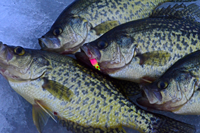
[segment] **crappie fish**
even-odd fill
[[[108,133],[125,133],[125,131],[122,127],[124,126],[132,128],[141,132],[152,133],[191,133],[195,132],[195,128],[192,126],[158,114],[149,113],[141,109],[127,99],[120,93],[120,89],[109,82],[106,77],[91,69],[85,67],[72,58],[54,53],[43,51],[27,49],[23,49],[22,47],[11,47],[1,43],[0,48],[0,73],[6,78],[13,89],[30,103],[33,105],[33,119],[39,133],[47,121],[49,116],[55,120],[54,116],[58,117],[68,129],[76,133],[95,133],[99,132]]]
[[[118,25],[129,21],[143,18],[148,17],[152,10],[160,3],[170,1],[194,1],[192,0],[135,0],[77,0],[67,7],[63,11],[60,15],[47,33],[39,39],[39,43],[42,49],[54,51],[59,53],[66,54],[74,53],[85,43],[90,42],[96,39],[109,30]]]
[[[112,77],[124,80],[128,80],[140,83],[143,82],[150,82],[154,81],[157,77],[161,76],[167,69],[179,59],[187,54],[200,49],[200,27],[199,23],[190,20],[178,18],[159,18],[153,17],[129,22],[116,27],[106,33],[102,36],[96,40],[92,42],[84,44],[81,48],[86,55],[90,59],[96,59],[100,67],[102,72],[107,74]],[[82,61],[81,55],[80,58],[78,52],[76,57]],[[192,5],[194,6],[199,8],[198,6]]]
[[[150,84],[146,85],[141,88],[143,88],[146,95],[147,96],[139,99],[138,98],[138,102],[142,105],[145,106],[162,110],[173,111],[174,113],[181,114],[186,114],[199,115],[200,113],[200,90],[199,92],[200,84],[200,52],[199,50],[195,52],[190,54],[179,60],[172,66],[158,79],[154,82]]]

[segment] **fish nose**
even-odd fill
[[[9,47],[7,45],[2,43],[1,41],[0,44],[0,60],[4,59],[2,60],[6,59],[6,55],[9,54],[11,52],[9,52],[7,47]],[[7,53],[8,54],[6,54],[6,53]]]
[[[0,54],[4,51],[7,45],[2,43],[0,40]]]
[[[38,39],[38,42],[41,48],[42,49],[46,49],[47,47],[44,42],[45,37],[43,35],[42,37]]]

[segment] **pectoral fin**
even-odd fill
[[[105,33],[115,27],[119,25],[119,22],[117,21],[107,21],[105,22],[100,24],[95,27],[94,26],[94,30],[95,30],[97,35],[100,35]]]
[[[171,56],[170,53],[163,51],[153,51],[155,52],[150,52],[142,54],[135,55],[138,56],[140,59],[140,65],[145,65],[143,64],[147,65],[158,66],[162,66],[166,65],[166,64],[170,59]]]
[[[52,113],[48,110],[48,108],[43,105],[42,106],[42,102],[38,100],[35,100],[35,103],[37,103],[33,105],[32,112],[33,121],[39,133],[41,133],[43,128],[46,124],[50,116],[55,122],[57,122],[54,117]]]
[[[44,82],[43,87],[42,85],[43,89],[44,89],[48,91],[55,97],[61,100],[65,101],[69,101],[70,99],[73,95],[73,93],[70,89],[63,85],[57,82],[50,80],[49,80],[45,78],[43,78]]]
[[[167,3],[165,3],[162,5],[157,7],[153,12],[150,17],[156,18],[157,17],[171,18],[184,19],[188,19],[188,20],[197,22],[199,21],[196,21],[200,19],[200,9],[198,5],[194,3],[193,3],[189,5],[188,6],[183,3],[178,4],[170,3],[169,2],[169,6],[161,7]]]

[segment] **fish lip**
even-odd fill
[[[13,52],[13,46],[11,46],[4,44],[1,42],[0,43],[0,74],[4,76],[6,79],[9,78],[20,80],[21,78],[18,76],[16,76],[9,71],[7,71],[7,70],[9,66],[13,67],[14,70],[15,68],[17,72],[19,70],[16,66],[10,65],[9,61],[13,58],[14,53]],[[30,70],[31,63],[28,67],[26,73],[29,69]]]
[[[90,44],[88,43],[87,43],[85,44],[81,47],[81,51],[83,51],[86,55],[86,57],[87,55],[89,59],[95,59],[99,62],[101,55],[99,51],[95,48],[91,48],[93,49],[91,51],[88,45]]]
[[[44,37],[39,38],[38,41],[41,48],[41,49],[45,50],[52,49],[59,49],[60,47],[60,40],[59,39],[55,37],[49,38],[47,38],[43,36]]]
[[[88,56],[82,51],[80,52],[76,52],[75,55],[76,59],[85,64],[89,67],[95,70],[97,69],[94,69],[94,65],[93,67],[91,63],[89,60]]]
[[[157,103],[162,101],[162,96],[160,92],[146,87],[143,87],[143,92],[144,90],[145,95],[148,100],[150,104],[157,104]]]
[[[13,52],[9,47],[8,49],[8,45],[4,44],[1,42],[0,43],[0,60],[3,64],[3,61],[5,64],[5,60],[7,62],[11,60],[13,57]]]
[[[51,51],[52,51],[62,54],[73,54],[80,50],[80,46],[83,44],[80,44],[74,47],[69,48],[65,48],[66,44],[67,45],[69,44],[67,43],[61,46],[60,41],[59,39],[55,37],[51,38],[42,37],[38,39],[39,44],[42,50]]]

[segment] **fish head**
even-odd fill
[[[87,20],[76,15],[64,14],[58,17],[58,18],[52,26],[50,30],[44,35],[40,38],[39,39],[39,43],[42,49],[44,50],[57,52],[63,54],[72,54],[79,50],[80,46],[83,44],[87,37],[90,26],[90,25]]]
[[[136,49],[135,45],[131,45],[133,41],[133,40],[131,37],[118,35],[116,34],[115,36],[109,31],[98,39],[92,42],[84,44],[81,48],[81,49],[86,55],[89,59],[96,59],[99,64],[102,71],[107,71],[107,72],[119,69],[123,67],[130,62],[134,55]]]
[[[12,79],[13,80],[21,80],[19,81],[26,80],[31,80],[36,79],[42,76],[49,68],[49,61],[45,59],[46,58],[39,55],[41,54],[37,54],[37,52],[26,49],[23,48],[19,46],[15,47],[9,46],[5,44],[1,43],[0,44],[0,73],[8,80]]]
[[[192,96],[197,85],[195,78],[189,73],[187,72],[183,72],[179,70],[178,70],[167,73],[166,73],[157,80],[151,84],[141,85],[141,87],[144,91],[145,95],[137,100],[139,104],[150,108],[153,108],[161,110],[169,111],[173,111],[177,110],[189,100]]]

